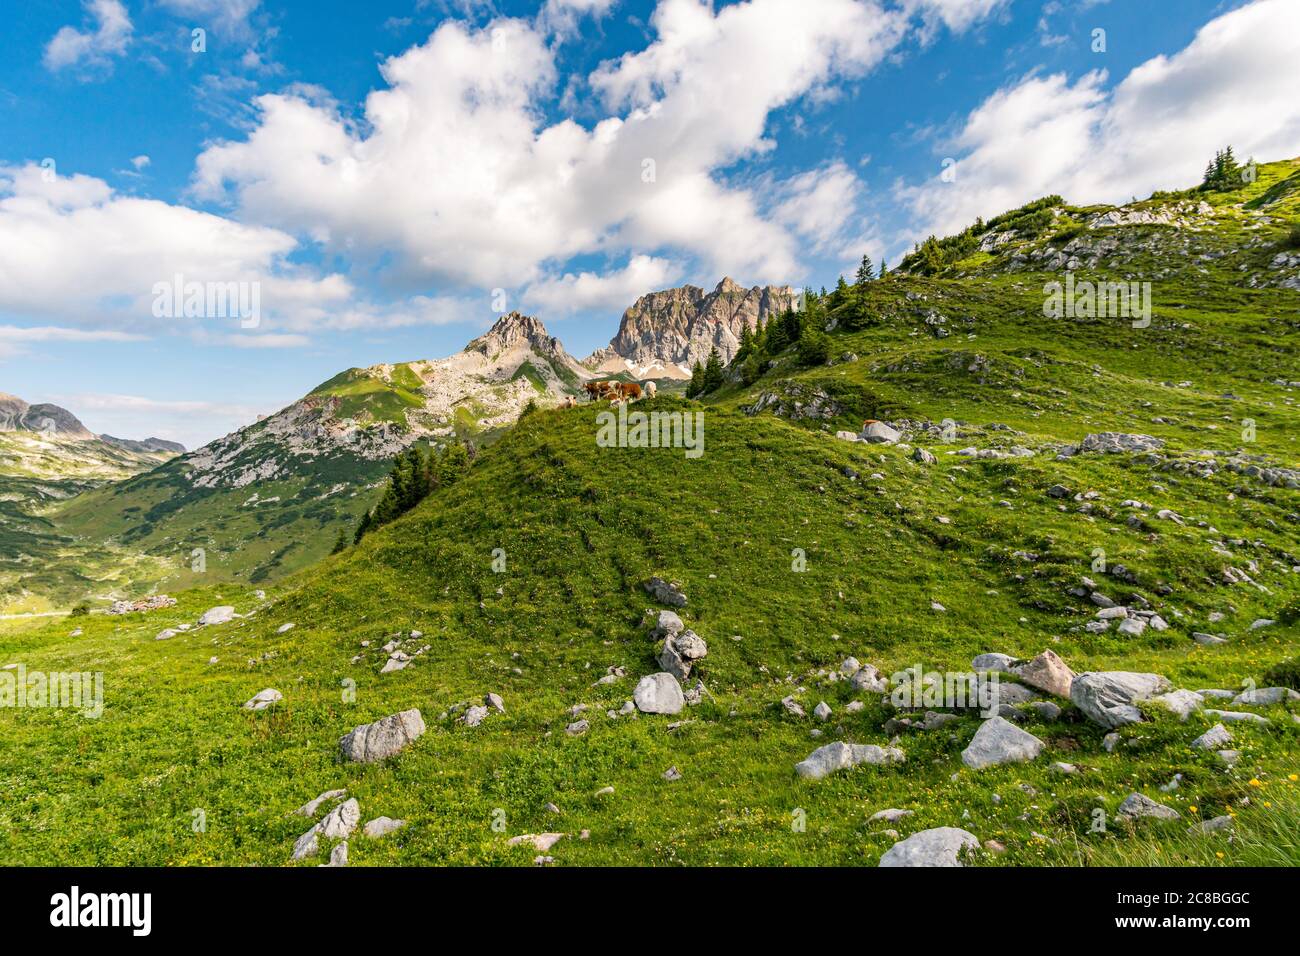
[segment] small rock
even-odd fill
[[[964,851],[977,850],[980,846],[979,839],[966,830],[952,827],[941,827],[921,831],[896,844],[883,854],[878,865],[882,867],[958,867],[964,865],[961,858]]]

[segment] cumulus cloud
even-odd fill
[[[1231,144],[1240,158],[1276,159],[1300,154],[1300,101],[1293,83],[1281,82],[1300,60],[1300,5],[1288,0],[1259,0],[1209,21],[1182,51],[1143,62],[1109,90],[1105,71],[1093,71],[1072,81],[1064,74],[1032,75],[992,95],[969,115],[961,132],[946,146],[957,159],[954,182],[942,182],[937,173],[930,182],[900,190],[917,219],[921,234],[957,232],[977,216],[990,216],[1045,194],[1058,193],[1077,203],[1121,202],[1162,189],[1195,185],[1215,150]]]
[[[258,284],[262,313],[283,323],[309,326],[334,305],[348,300],[353,290],[339,275],[316,276],[286,261],[298,244],[292,236],[278,230],[235,222],[226,218],[155,200],[118,195],[101,179],[82,175],[56,176],[35,165],[0,167],[0,311],[32,318],[56,318],[83,327],[139,332],[160,328],[152,310],[155,285],[182,276],[186,282]]]
[[[536,286],[541,296],[564,286],[553,265],[582,254],[696,257],[702,270],[754,281],[788,281],[801,271],[798,236],[790,223],[767,214],[765,198],[722,175],[730,164],[772,148],[765,128],[771,111],[876,66],[907,34],[908,14],[865,0],[753,0],[716,10],[701,0],[662,0],[651,19],[656,38],[646,48],[602,65],[588,79],[605,113],[589,129],[568,118],[545,125],[538,104],[553,93],[558,79],[554,57],[537,25],[501,18],[478,30],[457,21],[444,23],[428,40],[380,66],[387,87],[369,94],[361,123],[330,103],[296,92],[259,97],[259,122],[245,140],[213,144],[197,160],[193,189],[201,198],[230,201],[244,220],[308,236],[334,251],[386,265],[388,278],[415,287],[434,281],[484,288]]]
[[[52,72],[72,67],[103,67],[108,65],[113,57],[124,53],[131,38],[133,27],[124,5],[118,0],[85,0],[86,21],[85,29],[80,30],[71,26],[63,26],[46,45],[43,62]]]
[[[854,222],[863,186],[857,176],[840,160],[789,178],[781,187],[782,198],[774,211],[775,220],[786,224],[819,251],[839,248],[844,242],[846,229]]]
[[[608,311],[621,312],[633,300],[649,291],[671,287],[681,274],[681,265],[669,260],[645,255],[634,255],[622,269],[603,274],[587,271],[544,279],[529,286],[524,294],[525,302],[549,315],[560,315],[586,311]]]

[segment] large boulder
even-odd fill
[[[381,719],[373,723],[358,726],[340,739],[339,746],[344,760],[367,763],[377,761],[395,755],[423,734],[426,728],[419,709],[410,709]]]
[[[1018,667],[1014,671],[1023,682],[1053,695],[1065,698],[1070,698],[1070,690],[1075,674],[1058,655],[1049,649],[1044,651],[1025,664]]]
[[[235,616],[235,609],[231,606],[216,606],[204,612],[200,617],[198,623],[201,625],[212,625],[224,623],[231,621]]]
[[[966,766],[977,770],[1012,762],[1025,762],[1035,759],[1041,752],[1044,745],[1042,741],[998,715],[984,721],[961,756],[962,761]]]
[[[878,866],[883,867],[959,867],[964,865],[961,858],[963,851],[974,851],[980,847],[978,838],[964,829],[949,827],[939,827],[918,832],[895,844],[881,856]]]
[[[633,697],[636,708],[644,713],[667,714],[678,714],[685,705],[685,698],[678,681],[671,673],[661,672],[643,677],[636,686]]]
[[[346,840],[355,829],[360,819],[360,809],[357,799],[351,798],[337,806],[318,823],[297,839],[292,854],[292,860],[300,860],[316,854],[319,849],[319,838],[323,836],[330,839]]]
[[[1114,671],[1085,673],[1076,676],[1071,684],[1070,699],[1089,719],[1109,729],[1140,721],[1142,715],[1133,702],[1170,690],[1172,685],[1167,679],[1157,674]]]
[[[801,777],[808,779],[820,779],[834,772],[861,764],[884,765],[903,762],[905,758],[904,752],[897,748],[883,748],[876,745],[858,745],[841,742],[835,742],[816,749],[804,760],[795,765],[795,771]]]
[[[859,437],[864,441],[871,443],[895,443],[901,440],[903,434],[883,422],[871,420],[865,423]]]
[[[651,632],[651,639],[660,640],[671,637],[675,637],[685,631],[685,625],[679,615],[669,610],[658,610]]]
[[[1244,691],[1233,698],[1232,703],[1259,706],[1269,706],[1300,699],[1300,693],[1285,687],[1268,687],[1264,688],[1254,688]]]

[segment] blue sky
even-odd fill
[[[916,239],[1055,191],[1077,201],[1117,201],[1192,182],[1218,145],[1270,160],[1300,153],[1300,21],[1295,0],[1078,0],[754,0],[734,5],[681,0],[306,2],[260,0],[73,0],[31,3],[7,25],[0,62],[0,390],[69,407],[94,430],[202,443],[286,404],[345,367],[447,355],[484,329],[501,304],[536,314],[579,357],[606,343],[637,294],[688,282],[711,287],[726,273],[746,284],[830,285],[865,252],[895,263]],[[156,283],[238,283],[259,289],[258,325],[244,329],[238,317],[155,315]]]

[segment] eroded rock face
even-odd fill
[[[381,719],[373,723],[358,726],[340,739],[339,744],[341,753],[346,760],[369,763],[395,755],[423,734],[426,728],[419,709],[411,709]]]
[[[939,827],[918,832],[897,843],[883,854],[878,865],[882,867],[959,867],[964,865],[961,858],[964,851],[974,851],[979,849],[979,840],[975,835],[963,829],[950,827]]]
[[[795,292],[792,288],[771,286],[746,288],[725,277],[711,293],[693,285],[645,294],[624,312],[618,331],[608,347],[592,354],[585,363],[588,367],[606,371],[636,369],[651,377],[688,377],[693,363],[707,361],[711,349],[716,348],[723,363],[730,363],[738,350],[742,330],[794,306]]]

